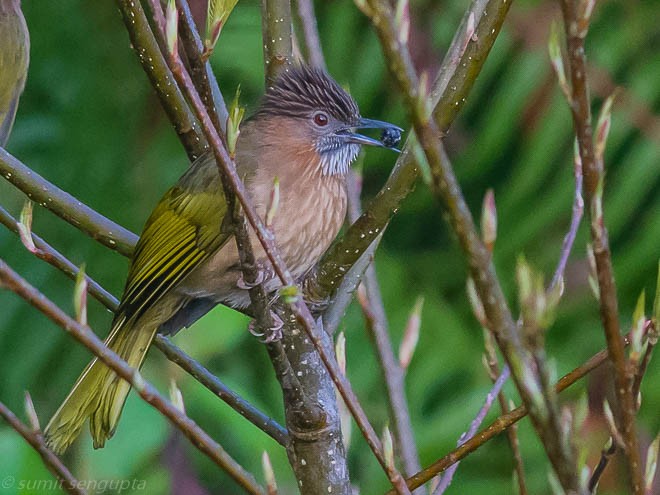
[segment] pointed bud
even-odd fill
[[[239,105],[239,101],[241,92],[240,85],[237,88],[234,98],[231,103],[228,110],[228,115],[226,129],[227,149],[233,160],[235,153],[237,140],[240,134],[240,125],[245,113],[245,108]]]
[[[611,117],[612,107],[617,93],[616,91],[608,97],[603,104],[597,123],[594,147],[595,158],[597,162],[603,163],[604,153],[607,139],[611,125]]]
[[[204,58],[208,58],[215,47],[220,35],[221,31],[234,8],[238,0],[210,0],[208,3],[207,17],[206,34],[204,42],[205,50]]]
[[[472,278],[468,278],[466,284],[466,288],[468,299],[470,303],[473,313],[478,321],[484,328],[488,328],[488,323],[484,308],[480,298],[477,293],[476,288],[474,282]]]
[[[297,285],[288,285],[281,287],[278,291],[279,295],[286,304],[295,304],[300,298],[300,293],[299,289]]]
[[[351,443],[353,423],[352,422],[352,415],[339,393],[340,392],[336,392],[337,398],[339,416],[343,440],[344,447],[346,451],[348,451]]]
[[[388,470],[392,470],[395,469],[394,452],[392,436],[388,426],[385,426],[383,432],[382,439],[382,443],[383,453]]]
[[[185,414],[185,406],[181,391],[176,384],[175,380],[171,378],[169,390],[170,398],[171,403],[182,413]]]
[[[135,390],[139,393],[144,392],[146,385],[145,381],[138,369],[134,369],[131,384]]]
[[[268,495],[277,495],[278,491],[274,472],[269,455],[265,450],[262,454],[262,467]]]
[[[26,391],[25,394],[25,399],[24,403],[26,415],[27,417],[32,431],[35,432],[41,431],[39,422],[30,393]]]
[[[279,207],[280,201],[280,182],[278,177],[276,176],[273,181],[273,188],[272,186],[266,217],[266,227],[270,228],[277,213]]]
[[[354,3],[363,14],[369,17],[374,13],[366,0],[354,0]]]
[[[76,320],[82,325],[87,325],[87,294],[88,284],[85,271],[85,264],[82,264],[80,267],[76,276],[73,299],[76,316]]]
[[[548,48],[551,64],[557,76],[560,88],[570,105],[572,101],[572,93],[567,80],[563,61],[563,57],[560,44],[561,29],[558,23],[555,20],[551,25],[550,35],[548,43]]]
[[[522,254],[518,259],[516,270],[516,278],[519,289],[519,299],[523,320],[530,329],[537,327],[546,328],[552,320],[553,315],[548,309],[542,274],[533,270]]]
[[[603,404],[603,411],[606,421],[610,435],[617,445],[621,447],[625,446],[625,443],[616,425],[613,413],[610,406],[608,401],[604,399]]]
[[[482,211],[481,221],[482,239],[488,250],[492,253],[497,235],[497,213],[493,189],[488,189],[484,197]]]
[[[415,351],[419,338],[421,323],[421,315],[424,299],[421,295],[417,300],[409,316],[402,340],[399,349],[399,362],[401,367],[405,370],[409,365]]]
[[[633,315],[632,321],[631,340],[630,359],[633,364],[633,368],[640,361],[641,357],[645,350],[647,341],[644,338],[646,317],[644,313],[645,305],[645,291],[643,290],[638,298],[636,306]]]
[[[22,208],[17,226],[21,241],[26,248],[32,253],[37,253],[37,249],[33,241],[32,234],[32,227],[33,205],[32,201],[27,200]]]
[[[577,18],[579,23],[582,25],[588,26],[591,19],[592,14],[596,1],[597,0],[580,0],[578,6]],[[583,34],[586,35],[586,32]]]
[[[345,335],[343,331],[338,334],[335,346],[336,357],[339,367],[341,371],[344,376],[346,375],[346,352],[345,354],[346,344]]]
[[[168,0],[166,10],[166,37],[167,45],[170,56],[174,59],[178,59],[178,14],[175,3],[175,0]]]
[[[394,22],[398,40],[401,45],[405,45],[408,43],[410,28],[410,23],[409,0],[397,0]]]
[[[658,434],[648,448],[647,455],[645,473],[645,493],[650,495],[653,491],[654,481],[657,470],[660,446],[660,434]]]

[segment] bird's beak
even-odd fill
[[[381,129],[400,134],[404,130],[396,126],[387,122],[371,119],[361,118],[357,126],[342,130],[337,133],[338,135],[342,136],[345,142],[350,143],[380,147],[384,147],[396,150],[397,149],[386,145],[382,141],[354,132],[358,129]]]

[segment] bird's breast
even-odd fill
[[[304,173],[279,176],[280,201],[274,215],[271,227],[280,253],[295,279],[305,274],[320,258],[336,237],[343,223],[346,212],[346,195],[345,178],[336,176],[325,177],[315,174],[308,175]],[[264,182],[269,185],[257,184],[252,192],[259,214],[263,219],[270,207],[274,178],[266,178]]]

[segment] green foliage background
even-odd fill
[[[32,41],[30,74],[8,150],[29,166],[98,211],[138,233],[158,198],[186,168],[185,156],[139,66],[113,2],[23,1]],[[495,189],[500,221],[495,262],[509,299],[515,301],[513,269],[520,253],[551,277],[569,220],[572,194],[572,126],[567,106],[556,86],[546,52],[549,21],[559,18],[556,1],[516,1],[502,33],[465,107],[446,140],[460,181],[476,216],[487,187]],[[464,262],[426,186],[421,182],[390,225],[376,259],[395,347],[417,295],[425,296],[420,343],[407,375],[407,389],[415,432],[424,466],[451,449],[481,404],[491,384],[481,365],[482,334],[466,303]],[[660,241],[660,24],[660,5],[654,1],[609,1],[599,2],[588,42],[595,112],[616,85],[624,88],[615,107],[607,150],[606,217],[611,239],[623,327],[629,327],[633,304],[642,289],[653,295]],[[197,483],[209,493],[240,493],[233,483],[184,440],[174,436],[166,420],[132,394],[116,435],[103,451],[94,451],[85,435],[65,458],[79,479],[146,479],[148,493],[193,493]],[[90,357],[87,351],[10,292],[0,291],[0,400],[22,413],[24,390],[29,390],[44,425]],[[349,0],[336,0],[317,4],[320,31],[330,72],[353,92],[364,115],[407,125],[401,102],[392,89],[375,35]],[[191,329],[176,336],[176,342],[254,404],[282,421],[281,398],[263,347],[246,332],[246,318],[219,307]],[[181,388],[188,413],[243,464],[260,476],[261,451],[269,451],[283,493],[293,493],[295,483],[282,449],[154,351],[144,373],[164,391],[173,377]],[[588,232],[583,224],[568,269],[566,294],[547,340],[558,375],[568,371],[605,346],[596,306],[588,287],[585,253]],[[240,83],[244,100],[253,110],[263,87],[259,8],[257,2],[239,2],[222,35],[212,63],[226,96]],[[34,230],[78,264],[85,263],[89,274],[119,296],[128,261],[94,242],[41,208],[36,208]],[[382,382],[359,309],[352,305],[342,326],[347,336],[348,374],[377,430],[388,421]],[[464,0],[413,1],[414,47],[419,67],[436,69],[468,2]],[[512,463],[505,437],[501,435],[464,461],[448,493],[512,493]],[[0,256],[64,309],[72,311],[72,284],[63,275],[27,253],[14,235],[0,228]],[[0,423],[0,477],[13,476],[18,480],[51,479],[38,458],[13,431]],[[353,480],[363,494],[382,493],[387,481],[355,430],[349,454]],[[521,441],[531,493],[548,493],[548,463],[527,421],[521,424]],[[650,438],[660,429],[660,368],[653,362],[642,389],[641,434]],[[381,187],[396,158],[390,151],[369,150],[362,164],[366,199]],[[91,326],[104,336],[112,316],[93,300],[89,305]],[[24,198],[5,183],[0,183],[0,202],[18,216]],[[593,453],[599,451],[605,432],[589,433]],[[563,396],[575,399],[587,388],[583,382]],[[34,493],[17,485],[0,493]],[[176,452],[186,456],[183,465],[172,461]]]

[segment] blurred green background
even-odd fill
[[[43,176],[108,217],[137,232],[161,195],[186,168],[186,158],[136,59],[114,2],[22,1],[32,40],[30,73],[8,150]],[[551,70],[546,47],[550,22],[559,18],[557,1],[520,1],[514,3],[501,35],[465,107],[445,140],[473,213],[478,216],[486,188],[494,188],[500,219],[495,261],[505,290],[515,308],[514,265],[521,252],[550,279],[570,217],[572,193],[572,122]],[[387,230],[376,260],[395,347],[417,295],[425,296],[420,343],[407,374],[407,392],[422,464],[426,465],[451,449],[480,406],[491,384],[481,364],[483,334],[466,303],[464,262],[426,186],[420,183]],[[611,239],[623,327],[629,327],[634,302],[642,289],[653,296],[660,241],[660,5],[657,1],[599,1],[587,43],[594,111],[615,88],[620,87],[607,148],[606,217]],[[145,479],[147,493],[241,493],[231,480],[176,434],[158,413],[131,394],[115,437],[101,451],[94,451],[86,433],[64,458],[79,479]],[[6,289],[0,293],[0,399],[23,416],[23,392],[29,390],[44,425],[91,356],[84,348]],[[320,32],[330,72],[354,94],[364,115],[408,126],[401,103],[386,72],[377,38],[350,0],[332,0],[316,4]],[[263,346],[246,331],[246,318],[220,307],[174,341],[255,405],[282,421],[281,397]],[[259,479],[261,451],[268,450],[283,494],[296,492],[284,450],[156,352],[151,351],[144,374],[164,391],[173,377],[181,388],[188,413]],[[565,296],[548,337],[548,351],[559,375],[568,372],[605,345],[596,305],[588,287],[585,253],[588,232],[583,224],[568,267]],[[241,1],[230,18],[212,60],[222,91],[230,96],[240,82],[244,100],[253,110],[263,87],[259,8],[257,2]],[[127,260],[96,243],[45,210],[36,207],[33,229],[118,296],[126,276]],[[388,421],[384,388],[359,308],[351,306],[341,327],[346,332],[348,375],[378,431]],[[465,0],[413,1],[411,46],[418,69],[434,73],[469,1]],[[511,457],[505,436],[499,436],[463,462],[448,493],[513,494]],[[27,253],[15,236],[1,228],[0,256],[64,309],[72,311],[72,283],[54,269]],[[20,479],[52,479],[36,455],[17,434],[0,421],[0,476]],[[355,430],[350,448],[351,477],[363,494],[383,493],[387,480]],[[519,427],[530,493],[548,493],[548,463],[527,420]],[[660,367],[653,361],[642,388],[641,432],[645,443],[660,429]],[[363,164],[365,202],[382,186],[396,158],[391,152],[370,149]],[[597,456],[606,435],[595,409],[583,435]],[[93,299],[89,304],[90,325],[103,336],[112,316]],[[2,181],[0,203],[17,216],[25,199]],[[607,372],[592,378],[592,402],[600,404],[599,386]],[[570,401],[588,389],[585,381],[561,396]],[[603,480],[603,493],[622,493],[612,481]],[[0,493],[34,493],[14,486]]]

